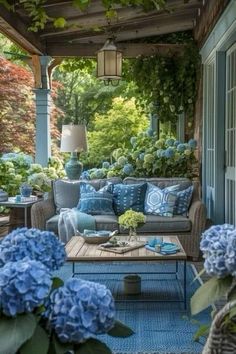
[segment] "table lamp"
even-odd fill
[[[87,146],[86,125],[75,125],[70,124],[70,125],[62,125],[61,145],[60,152],[71,152],[71,156],[69,161],[65,165],[65,170],[68,178],[71,180],[79,179],[82,172],[83,166],[79,159],[79,153],[83,151],[87,151]]]

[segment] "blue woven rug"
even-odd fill
[[[190,264],[187,265],[187,285],[188,307],[185,311],[183,303],[177,302],[165,302],[165,300],[178,300],[182,299],[182,294],[180,286],[174,275],[152,274],[147,274],[153,272],[173,271],[176,268],[171,264],[154,264],[140,263],[136,264],[122,263],[100,264],[92,263],[88,264],[80,263],[76,263],[76,271],[81,272],[93,272],[93,275],[79,276],[88,280],[100,282],[107,285],[117,299],[148,299],[164,300],[164,302],[118,302],[116,306],[117,312],[116,318],[128,325],[134,330],[135,334],[128,338],[124,339],[118,339],[110,337],[106,335],[98,337],[102,340],[112,349],[113,353],[120,354],[190,354],[202,353],[203,343],[197,343],[193,341],[193,336],[199,326],[186,317],[190,317],[189,306],[189,299],[199,285],[198,281],[192,282],[196,274],[194,267]],[[142,275],[142,295],[130,296],[123,295],[123,279],[124,275],[106,275],[101,273],[114,272],[122,272],[122,270],[131,274],[142,272],[148,272]],[[56,274],[65,280],[72,275],[72,264],[67,264]],[[207,324],[210,320],[210,311],[205,311],[193,319]],[[179,267],[180,279],[183,276],[182,267]]]

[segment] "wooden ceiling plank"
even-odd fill
[[[28,31],[26,25],[22,22],[20,18],[13,13],[8,11],[3,5],[0,5],[0,31],[4,34],[11,40],[21,47],[21,48],[25,50],[31,54],[43,54],[43,48],[40,42],[33,33]]]
[[[119,49],[123,51],[123,56],[126,58],[135,58],[141,55],[148,56],[158,54],[165,56],[176,54],[180,55],[183,51],[184,45],[168,44],[157,44],[135,43],[121,43],[117,45]],[[96,58],[96,52],[102,47],[98,44],[75,44],[73,45],[65,44],[60,46],[56,45],[51,45],[48,50],[48,54],[53,57],[60,57],[62,58],[71,57]]]
[[[145,27],[145,24],[149,25],[159,26],[163,24],[169,23],[170,25],[174,22],[180,19],[184,21],[187,19],[193,21],[197,13],[197,9],[189,9],[187,10],[182,10],[182,11],[170,14],[159,14],[153,15],[140,18],[136,18],[126,21],[122,22],[122,21],[114,25],[112,25],[110,31],[114,33],[119,39],[119,34],[121,30],[134,30],[134,28],[140,28]],[[82,36],[86,33],[91,33],[91,36],[99,35],[102,31],[100,33],[91,29],[90,28],[87,32],[86,29],[73,28],[69,28],[71,29],[64,30],[57,32],[48,33],[43,35],[42,38],[53,39],[57,37],[63,38],[63,36],[65,40],[73,40]],[[106,31],[105,29],[103,33]]]

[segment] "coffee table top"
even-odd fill
[[[175,243],[180,246],[181,249],[178,253],[170,255],[164,255],[154,252],[150,251],[143,247],[120,254],[115,253],[98,249],[99,245],[97,244],[90,244],[86,243],[82,237],[78,236],[73,236],[70,240],[66,245],[67,261],[77,261],[79,262],[88,261],[138,261],[142,260],[149,261],[155,260],[159,261],[164,260],[186,260],[187,256],[177,236],[163,236],[163,242],[171,242]],[[147,240],[150,237],[138,235],[140,240],[143,241]],[[123,240],[127,239],[129,237],[126,235],[118,235],[119,238]]]

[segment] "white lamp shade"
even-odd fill
[[[61,145],[60,151],[63,152],[76,152],[87,151],[87,141],[86,126],[84,125],[75,125],[69,124],[71,125],[64,125],[62,126]]]

